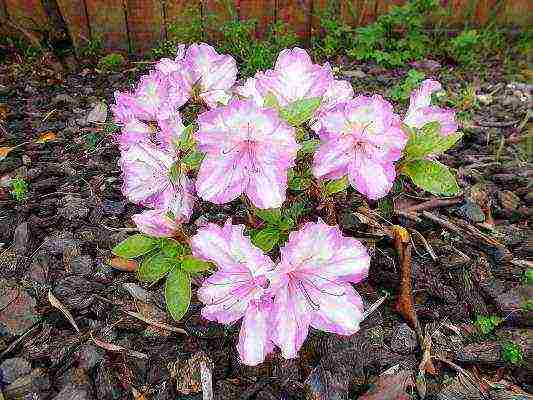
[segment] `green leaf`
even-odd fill
[[[181,263],[181,269],[187,272],[192,274],[208,270],[214,266],[211,263],[204,261],[192,256],[185,256]]]
[[[182,162],[188,166],[192,169],[198,169],[200,165],[204,158],[204,154],[200,152],[196,151],[192,151],[186,155],[182,158]]]
[[[269,226],[254,233],[251,238],[253,244],[260,248],[264,251],[267,252],[271,251],[278,242],[280,238],[280,232],[278,228]]]
[[[178,268],[174,268],[168,275],[165,286],[165,297],[167,308],[174,319],[178,321],[184,316],[188,309],[191,298],[191,281],[188,273]]]
[[[406,161],[423,158],[429,155],[437,155],[443,153],[460,140],[463,135],[459,132],[446,136],[442,135],[440,132],[441,128],[439,122],[432,122],[425,125],[420,130],[409,128],[404,125],[404,129],[408,131],[409,135],[409,139],[404,151]]]
[[[325,187],[326,193],[328,195],[332,195],[336,193],[340,192],[344,190],[348,187],[349,183],[348,178],[349,177],[345,176],[341,178],[340,179],[332,180],[327,183]]]
[[[278,228],[282,231],[288,231],[292,229],[295,225],[295,223],[293,219],[289,217],[285,217],[281,219],[277,225]]]
[[[291,103],[285,107],[280,110],[280,116],[285,120],[292,126],[298,126],[309,120],[320,105],[321,101],[321,97],[314,97],[316,98],[304,99],[298,100]]]
[[[274,225],[278,224],[281,218],[281,212],[280,208],[265,209],[261,209],[255,208],[253,213],[264,221]]]
[[[301,141],[301,146],[299,152],[301,154],[311,154],[315,152],[319,146],[320,144],[320,140],[316,139],[309,139],[302,142]]]
[[[409,162],[402,167],[402,173],[410,177],[417,186],[433,194],[448,196],[453,196],[458,194],[460,189],[454,175],[452,173],[448,167],[436,161],[426,160],[415,160]]]
[[[193,133],[196,127],[196,125],[195,124],[191,124],[184,128],[184,129],[179,139],[178,146],[180,150],[185,151],[186,151],[194,147],[195,143],[193,136]]]
[[[281,109],[278,101],[274,94],[272,92],[268,92],[264,97],[264,106],[268,108],[274,108],[277,110]]]
[[[147,257],[141,262],[139,267],[137,271],[137,276],[140,281],[145,282],[154,282],[160,279],[166,275],[171,269],[180,262],[175,258],[171,258],[166,256],[164,252],[160,252]]]
[[[180,256],[184,254],[186,250],[183,245],[176,241],[176,240],[168,238],[166,238],[162,240],[161,249],[162,247],[162,252],[169,258],[179,259]]]
[[[129,237],[117,245],[112,249],[113,254],[123,258],[130,259],[136,258],[149,252],[153,249],[158,246],[158,240],[151,237],[140,234],[136,234]]]
[[[312,182],[312,176],[308,170],[301,172],[295,172],[292,168],[288,170],[288,186],[291,190],[298,191],[302,191],[306,189],[311,186]]]

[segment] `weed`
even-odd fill
[[[396,101],[402,102],[406,102],[410,97],[411,92],[418,87],[421,82],[425,79],[426,75],[422,72],[415,70],[417,69],[412,69],[408,71],[408,72],[403,82],[396,85],[389,90],[389,97]]]
[[[327,8],[318,13],[317,17],[320,22],[320,26],[317,32],[313,32],[311,39],[311,45],[316,56],[320,58],[330,58],[338,54],[342,54],[350,45],[351,35],[353,33],[353,29],[337,17],[339,15],[330,7]]]
[[[530,268],[524,272],[524,283],[528,285],[533,285],[533,269]]]
[[[239,21],[238,19],[232,19],[221,24],[217,31],[222,35],[217,47],[219,51],[223,53],[230,54],[235,58],[240,66],[239,71],[245,77],[253,75],[256,71],[271,68],[280,50],[292,47],[299,41],[296,36],[285,23],[279,22],[269,26],[264,39],[260,40],[255,37],[256,25],[256,20]]]
[[[88,133],[85,137],[88,149],[94,149],[100,141],[102,138],[102,137],[99,133],[95,132],[90,132],[92,133]]]
[[[522,348],[517,344],[511,341],[507,341],[502,344],[502,356],[503,360],[513,365],[517,366],[521,365],[524,359],[524,354]]]
[[[110,135],[119,132],[120,128],[119,124],[118,126],[114,121],[107,121],[103,127],[103,131],[106,135]]]
[[[98,69],[105,71],[109,71],[111,72],[118,71],[126,61],[124,57],[120,54],[116,53],[111,53],[101,58],[98,63]]]
[[[494,331],[495,328],[505,320],[497,316],[493,315],[486,316],[482,315],[478,315],[474,323],[477,328],[485,335],[487,335]]]
[[[181,43],[190,43],[203,41],[203,27],[202,18],[196,6],[190,6],[184,9],[182,16],[187,20],[187,23],[179,22],[173,22],[168,25],[167,30],[167,39],[159,43],[158,46],[152,49],[152,56],[157,59],[165,57],[175,57],[177,50],[177,46]]]
[[[87,58],[94,59],[98,58],[103,52],[103,37],[100,35],[93,35],[95,36],[87,40],[86,44],[78,49],[78,55],[83,58]]]
[[[29,185],[24,179],[19,177],[14,177],[16,178],[11,179],[10,185],[11,189],[11,194],[15,201],[21,203],[25,201],[28,197]]]
[[[429,14],[438,8],[438,3],[434,0],[413,0],[402,6],[393,6],[390,12],[381,16],[372,24],[357,29],[353,46],[347,53],[358,60],[371,60],[381,65],[388,67],[402,66],[411,61],[423,58],[429,51],[430,38],[423,29]]]
[[[452,57],[458,62],[466,66],[471,66],[476,65],[477,57],[475,52],[478,46],[480,40],[480,36],[477,30],[472,29],[470,30],[464,30],[457,36],[450,41],[451,50],[450,51]]]

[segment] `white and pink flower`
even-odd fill
[[[251,100],[232,100],[228,105],[206,112],[198,117],[199,131],[195,134],[199,150],[206,153],[198,174],[196,185],[198,195],[206,200],[219,204],[234,200],[242,194],[246,194],[254,205],[259,208],[275,208],[281,206],[286,197],[287,179],[287,170],[294,165],[299,146],[294,138],[294,129],[280,119],[276,111],[259,107]]]
[[[215,263],[219,270],[207,279],[198,291],[198,297],[206,306],[200,311],[204,318],[221,323],[229,324],[243,318],[239,338],[238,349],[242,362],[249,365],[256,365],[262,362],[268,353],[274,349],[270,337],[269,315],[272,304],[271,298],[268,292],[268,281],[267,276],[274,266],[273,262],[257,248],[252,245],[249,238],[243,235],[244,225],[232,225],[229,219],[222,229],[214,224],[210,224],[198,232],[191,240],[191,245],[194,256]]]
[[[332,179],[337,179],[347,175],[350,183],[357,190],[371,199],[377,199],[386,195],[392,187],[396,175],[394,164],[401,156],[401,152],[407,141],[407,137],[400,127],[399,119],[393,112],[392,106],[380,96],[376,95],[371,97],[360,96],[350,101],[339,104],[318,118],[321,128],[319,135],[323,142],[314,157],[313,173],[317,178]]]
[[[415,89],[410,96],[410,105],[403,122],[410,127],[421,128],[428,123],[433,122],[438,122],[441,127],[441,134],[445,136],[455,133],[458,128],[458,124],[455,119],[455,110],[444,108],[431,105],[431,95],[435,92],[440,91],[442,87],[438,81],[428,79],[423,81],[419,88]]]

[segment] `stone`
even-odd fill
[[[17,357],[13,358],[7,359],[0,364],[0,378],[5,384],[9,384],[13,382],[17,379],[31,372],[31,366],[29,362],[23,358]]]
[[[83,275],[83,276],[92,274],[94,271],[94,261],[90,256],[86,255],[82,255],[80,256],[76,256],[71,259],[67,267],[67,271],[74,274],[79,275]]]
[[[416,349],[418,345],[416,334],[406,323],[400,323],[394,327],[391,337],[390,346],[392,350],[398,353],[407,355],[413,353]]]

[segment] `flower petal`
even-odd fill
[[[256,86],[262,96],[272,93],[277,99],[281,106],[285,106],[294,101],[303,99],[323,96],[333,79],[333,75],[329,65],[322,66],[312,63],[311,58],[305,50],[296,47],[292,49],[286,49],[280,52],[277,59],[274,70],[270,70],[255,75],[257,81]]]
[[[359,326],[363,313],[363,305],[362,300],[358,293],[348,284],[335,282],[331,283],[325,283],[319,287],[308,286],[309,295],[317,305],[310,322],[312,327],[328,332],[344,335],[351,335],[359,330]]]
[[[258,248],[252,245],[250,238],[243,235],[244,225],[232,225],[229,218],[222,229],[214,224],[208,224],[207,227],[200,229],[196,235],[191,238],[191,247],[194,255],[208,261],[214,262],[218,267],[220,271],[238,273],[248,273],[254,277],[261,276],[267,273],[273,266],[273,261]]]
[[[163,151],[151,144],[142,142],[132,146],[126,151],[122,152],[121,158],[119,162],[123,173],[123,178],[124,182],[122,190],[124,195],[132,202],[142,205],[156,207],[154,196],[158,196],[167,190],[171,185],[169,178],[170,169],[174,161],[173,155]]]
[[[275,292],[274,302],[272,309],[271,322],[273,329],[272,336],[272,340],[281,350],[283,357],[289,359],[297,357],[297,354],[307,336],[311,319],[308,302],[302,290],[289,284]]]
[[[173,236],[177,228],[177,223],[167,216],[165,211],[159,210],[147,210],[141,213],[133,215],[132,219],[141,232],[154,237],[169,237]]]
[[[307,275],[309,280],[316,281],[320,285],[339,280],[356,283],[367,277],[370,263],[370,258],[366,249],[360,242],[353,238],[343,236],[339,228],[330,226],[320,220],[316,223],[306,223],[300,230],[290,233],[288,242],[281,250],[281,262],[278,269],[288,272],[294,271]]]
[[[220,157],[208,155],[204,158],[199,170],[196,183],[196,190],[199,196],[203,199],[218,204],[226,203],[236,199],[242,194],[248,183],[249,179],[247,170],[248,160],[245,156],[244,160],[240,153],[235,151]]]
[[[121,134],[119,137],[119,146],[122,150],[126,150],[132,146],[138,143],[144,142],[145,143],[149,143],[150,137],[153,132],[152,128],[148,125],[134,118],[132,118],[123,125]]]
[[[428,107],[431,103],[431,95],[435,92],[441,90],[442,86],[438,81],[427,79],[422,82],[420,86],[411,93],[410,99],[410,103],[406,118],[406,122],[419,108]]]
[[[237,346],[240,356],[242,362],[247,365],[254,366],[263,362],[265,358],[273,349],[272,343],[270,337],[270,320],[271,302],[252,302],[246,311],[240,330],[238,346]]]
[[[314,156],[313,167],[313,175],[318,178],[337,179],[347,174],[348,172],[348,166],[354,157],[353,148],[353,141],[349,138],[341,137],[336,140],[327,141],[321,144]]]
[[[394,165],[386,162],[382,163],[373,159],[367,154],[363,152],[357,152],[353,162],[348,166],[350,184],[367,197],[374,200],[383,197],[389,192],[393,185],[394,181],[396,175]]]

